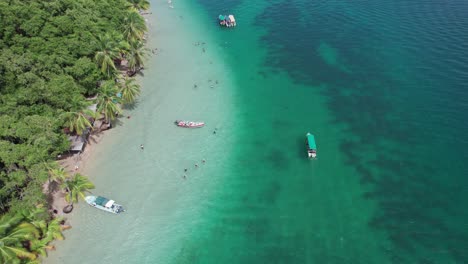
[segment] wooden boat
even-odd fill
[[[125,210],[122,206],[118,204],[113,200],[111,200],[101,196],[85,196],[85,201],[90,205],[94,207],[111,213],[118,214],[124,212],[125,212]]]
[[[316,158],[317,152],[316,154],[317,149],[314,135],[310,133],[307,133],[306,136],[306,142],[307,148],[308,158]]]
[[[206,124],[203,122],[199,122],[187,121],[181,120],[177,120],[176,119],[175,124],[180,127],[193,128],[199,128],[204,126]]]
[[[236,25],[236,21],[233,15],[232,14],[230,15],[219,15],[218,17],[219,23],[221,26],[230,27],[235,27]]]

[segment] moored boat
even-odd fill
[[[233,15],[231,14],[229,15],[219,15],[218,17],[219,23],[221,26],[230,27],[235,27],[236,25],[236,21]]]
[[[310,133],[307,133],[306,136],[306,142],[307,148],[308,158],[316,158],[317,153],[317,149],[314,135]]]
[[[111,200],[101,196],[85,196],[85,201],[90,205],[94,207],[111,213],[118,214],[124,212],[125,212],[125,210],[121,205],[117,204],[116,204],[114,200]]]
[[[199,128],[204,126],[206,124],[203,122],[199,122],[187,121],[181,120],[177,120],[176,119],[175,124],[180,127],[195,128]]]

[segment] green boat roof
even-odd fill
[[[312,149],[316,150],[317,149],[314,135],[310,133],[307,133],[307,137],[309,148]]]
[[[97,196],[95,202],[98,205],[105,206],[106,204],[106,203],[110,200],[106,198],[101,196]]]
[[[219,17],[219,20],[225,20],[225,16],[221,15],[219,15],[218,19]]]

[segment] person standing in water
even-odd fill
[[[143,151],[144,148],[143,143],[142,145],[141,143],[140,147]]]

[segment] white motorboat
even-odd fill
[[[85,196],[85,201],[90,205],[94,207],[111,213],[118,214],[122,212],[125,212],[125,210],[121,205],[117,204],[116,204],[114,200],[111,200],[101,196]]]

